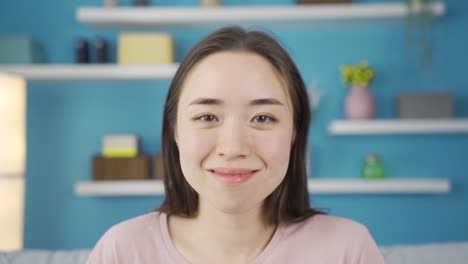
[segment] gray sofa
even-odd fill
[[[385,258],[387,264],[468,264],[468,242],[455,242],[453,243],[439,243],[419,245],[399,245],[380,248]],[[0,264],[84,264],[90,250],[52,251],[41,250],[25,250],[14,252],[0,252]]]

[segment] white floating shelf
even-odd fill
[[[158,65],[127,65],[105,64],[101,65],[97,64],[56,64],[46,65],[37,64],[35,65],[0,65],[0,73],[6,73],[18,75],[28,80],[35,81],[64,81],[87,80],[142,80],[169,79],[173,77],[179,65],[178,64]]]
[[[468,133],[468,119],[399,119],[395,120],[385,119],[379,120],[355,120],[357,121],[342,120],[334,121],[330,124],[328,129],[330,134],[337,135],[355,135],[378,134],[443,134]]]
[[[446,179],[393,179],[373,180],[351,179],[310,179],[308,182],[308,189],[313,194],[446,194],[450,192],[451,186],[450,181]],[[75,193],[80,196],[145,196],[164,195],[164,187],[162,181],[158,180],[126,180],[122,181],[88,181],[75,183]]]
[[[451,186],[450,181],[445,179],[390,179],[374,180],[352,179],[324,179],[308,180],[308,188],[311,193],[322,194],[446,194],[450,192]]]
[[[93,181],[79,182],[75,184],[75,193],[80,196],[141,196],[164,195],[164,186],[162,180],[122,180],[118,181]]]
[[[394,19],[401,19],[412,13],[419,13],[422,8],[415,8],[409,9],[405,3],[378,3],[344,4],[296,5],[272,6],[230,6],[205,8],[195,7],[83,7],[78,9],[76,13],[77,18],[80,22],[95,26],[114,27],[146,27],[179,26],[190,27],[200,25],[220,25],[227,24],[268,25],[275,22],[281,25],[291,22],[301,24],[305,23],[365,21],[370,21]],[[441,2],[436,2],[431,4],[432,13],[436,16],[442,16],[445,12],[445,4]]]

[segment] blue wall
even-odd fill
[[[325,94],[312,123],[310,147],[313,177],[358,177],[364,155],[373,152],[380,154],[386,165],[388,177],[447,177],[453,181],[453,191],[448,195],[319,195],[311,197],[314,207],[329,209],[330,214],[348,217],[366,224],[380,245],[468,240],[468,180],[466,160],[468,136],[376,136],[338,137],[327,134],[326,127],[331,120],[343,118],[342,102],[346,92],[338,77],[338,65],[354,63],[365,57],[378,74],[371,88],[378,101],[378,118],[394,117],[394,99],[401,91],[452,91],[455,95],[455,117],[468,117],[468,81],[463,70],[466,64],[468,41],[468,1],[446,0],[448,13],[433,26],[434,59],[430,70],[422,71],[415,51],[405,47],[405,27],[403,22],[312,27],[270,28],[291,53],[307,83],[318,82],[318,86]],[[92,247],[101,234],[114,223],[152,210],[161,203],[162,197],[128,198],[108,198],[78,197],[73,194],[74,182],[90,178],[90,157],[100,151],[100,137],[107,133],[134,132],[143,140],[142,151],[151,155],[159,151],[162,110],[169,81],[150,81],[146,82],[106,82],[29,84],[27,99],[27,182],[25,222],[25,248],[66,249]],[[102,1],[17,0],[0,2],[0,34],[29,34],[42,44],[48,63],[73,63],[73,41],[79,36],[93,38],[100,35],[114,40],[118,30],[91,28],[76,21],[74,12],[78,6],[97,5]],[[181,59],[196,42],[211,30],[207,29],[188,30],[179,29],[170,31],[176,42],[177,62]],[[264,1],[230,0],[225,4],[291,4],[286,0]],[[197,0],[155,1],[151,4],[167,5],[172,2],[181,5],[195,5]]]

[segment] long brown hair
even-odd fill
[[[288,54],[277,41],[265,33],[258,31],[247,31],[239,27],[227,27],[218,30],[201,40],[189,53],[181,63],[173,79],[168,92],[164,108],[162,135],[162,153],[164,172],[165,200],[158,210],[169,215],[176,215],[186,217],[193,217],[197,214],[199,197],[197,192],[186,181],[180,166],[179,151],[173,135],[177,117],[177,108],[183,83],[191,69],[202,60],[208,56],[218,52],[227,51],[249,52],[257,54],[268,60],[276,69],[287,83],[287,89],[293,108],[293,122],[295,137],[291,150],[288,170],[282,183],[264,200],[263,215],[265,223],[272,224],[301,220],[322,212],[310,208],[306,169],[306,151],[308,139],[308,132],[311,115],[308,98],[304,82],[296,66]]]

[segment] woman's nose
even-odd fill
[[[225,122],[219,130],[218,130],[216,151],[217,155],[218,155],[226,159],[231,159],[239,157],[243,158],[248,156],[251,152],[251,144],[249,143],[249,139],[247,131],[245,131],[249,128],[244,127],[244,125],[239,122]]]

